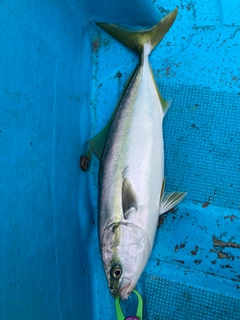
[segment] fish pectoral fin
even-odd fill
[[[136,194],[132,186],[130,181],[126,178],[123,179],[122,188],[122,205],[124,217],[126,220],[127,215],[135,209],[136,211],[138,210],[138,206]]]
[[[178,204],[186,195],[188,193],[182,192],[174,192],[170,193],[165,193],[161,201],[160,208],[160,215],[168,211]]]

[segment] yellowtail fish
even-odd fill
[[[148,58],[151,52],[169,30],[177,15],[178,9],[176,8],[151,29],[142,31],[131,31],[113,24],[97,23],[97,25],[140,55],[140,62],[132,76],[112,117],[106,127],[98,134],[90,140],[90,146],[100,160],[98,208],[98,220],[100,250],[109,288],[114,297],[120,295],[122,300],[126,300],[136,285],[138,280],[146,265],[152,250],[159,216],[172,208],[180,202],[186,194],[181,192],[164,193],[164,149],[162,128],[163,119],[170,104],[164,100],[157,88]]]

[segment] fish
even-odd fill
[[[148,261],[153,247],[159,216],[177,205],[185,196],[186,192],[176,192],[166,193],[164,189],[165,185],[164,168],[164,148],[162,128],[163,119],[169,107],[170,103],[164,100],[157,87],[149,60],[149,55],[171,27],[177,15],[177,8],[162,19],[158,24],[149,29],[136,31],[125,29],[117,25],[105,23],[97,23],[97,25],[131,49],[137,52],[140,57],[140,61],[127,83],[119,102],[106,126],[95,136],[89,140],[89,145],[100,161],[98,185],[98,233],[101,256],[110,292],[115,298],[120,296],[121,300],[127,299],[136,285]]]

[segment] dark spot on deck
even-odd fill
[[[209,206],[210,202],[206,202],[202,204],[202,208],[207,208]]]
[[[98,53],[99,50],[101,45],[101,42],[99,37],[96,37],[93,42],[92,45],[92,49],[95,54]]]
[[[80,167],[83,171],[87,171],[89,170],[91,161],[90,160],[90,156],[88,156],[82,155],[80,158]]]
[[[165,68],[165,76],[169,76],[170,74],[170,72],[171,68],[169,66]]]
[[[164,221],[164,214],[160,215],[159,218],[157,228],[160,228],[161,224],[162,225]]]
[[[180,245],[180,249],[184,248],[186,245],[185,243],[181,244]]]
[[[234,219],[239,219],[237,216],[233,215],[227,215],[229,216],[224,216],[224,219],[230,219],[231,223]]]
[[[172,259],[172,261],[177,262],[181,264],[185,264],[185,261],[181,260]]]
[[[174,207],[167,212],[170,212],[175,214],[178,210],[179,209],[175,209]]]
[[[199,247],[197,246],[195,246],[195,250],[192,250],[191,253],[192,255],[196,255],[198,251]]]
[[[232,266],[228,264],[226,265],[220,265],[220,266],[222,269],[227,268],[227,269],[232,268]]]
[[[119,71],[117,72],[115,77],[120,78],[122,77],[122,73]]]
[[[212,196],[210,196],[208,200],[204,203],[202,205],[203,208],[207,208],[211,202]]]
[[[240,249],[240,244],[230,241],[226,242],[215,238],[216,237],[212,237],[213,242],[213,246],[215,247],[219,247],[226,248],[226,247],[231,248],[235,248]]]
[[[215,253],[217,253],[217,258],[220,259],[232,259],[232,261],[234,260],[234,256],[231,255],[224,252],[212,249],[211,248],[210,252]]]

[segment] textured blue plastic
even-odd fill
[[[157,233],[156,240],[152,255],[139,284],[146,298],[145,307],[145,319],[169,319],[215,319],[218,315],[220,319],[239,319],[239,314],[233,315],[240,303],[239,297],[240,263],[240,238],[239,234],[240,226],[240,221],[237,210],[227,209],[211,205],[204,207],[190,201],[179,204],[177,212],[170,212],[166,215],[163,223]],[[182,305],[185,291],[191,296],[185,310]],[[202,303],[209,306],[203,308]],[[221,304],[225,304],[223,311]],[[230,312],[224,314],[224,310]]]
[[[220,319],[227,320],[239,320],[240,318],[239,314],[240,300],[222,294],[218,294],[181,283],[160,278],[149,276],[146,280],[146,315],[145,319],[158,320],[169,320],[173,319],[184,320],[197,320],[201,319],[208,320],[216,320]]]
[[[173,100],[170,111],[165,120],[164,135],[164,139],[166,147],[166,159],[172,158],[166,168],[166,183],[169,190],[181,189],[187,191],[191,199],[202,202],[209,202],[213,204],[230,208],[240,208],[240,169],[239,165],[240,135],[240,95],[238,92],[216,91],[212,91],[208,88],[194,87],[179,85],[174,86],[159,83],[159,86],[164,96]]]
[[[187,198],[178,206],[177,211],[168,213],[157,234],[155,246],[148,264],[137,286],[144,299],[145,319],[239,319],[240,281],[240,157],[239,153],[240,141],[240,10],[239,1],[215,0],[210,1],[158,0],[151,1],[143,0],[91,0],[42,0],[35,2],[24,0],[20,3],[11,0],[0,2],[0,40],[1,48],[0,69],[0,136],[1,199],[0,218],[0,320],[79,319],[115,319],[114,301],[108,290],[99,253],[97,230],[97,195],[98,161],[93,157],[90,173],[82,172],[79,167],[79,157],[87,152],[87,139],[100,130],[109,119],[127,80],[138,62],[137,56],[97,27],[95,21],[118,23],[127,27],[148,27],[158,22],[164,15],[178,6],[179,12],[177,19],[167,36],[151,55],[150,59],[157,83],[164,97],[173,101],[164,122],[166,188],[170,191],[178,190],[188,192]],[[123,305],[126,315],[134,314],[136,302],[132,296]]]

